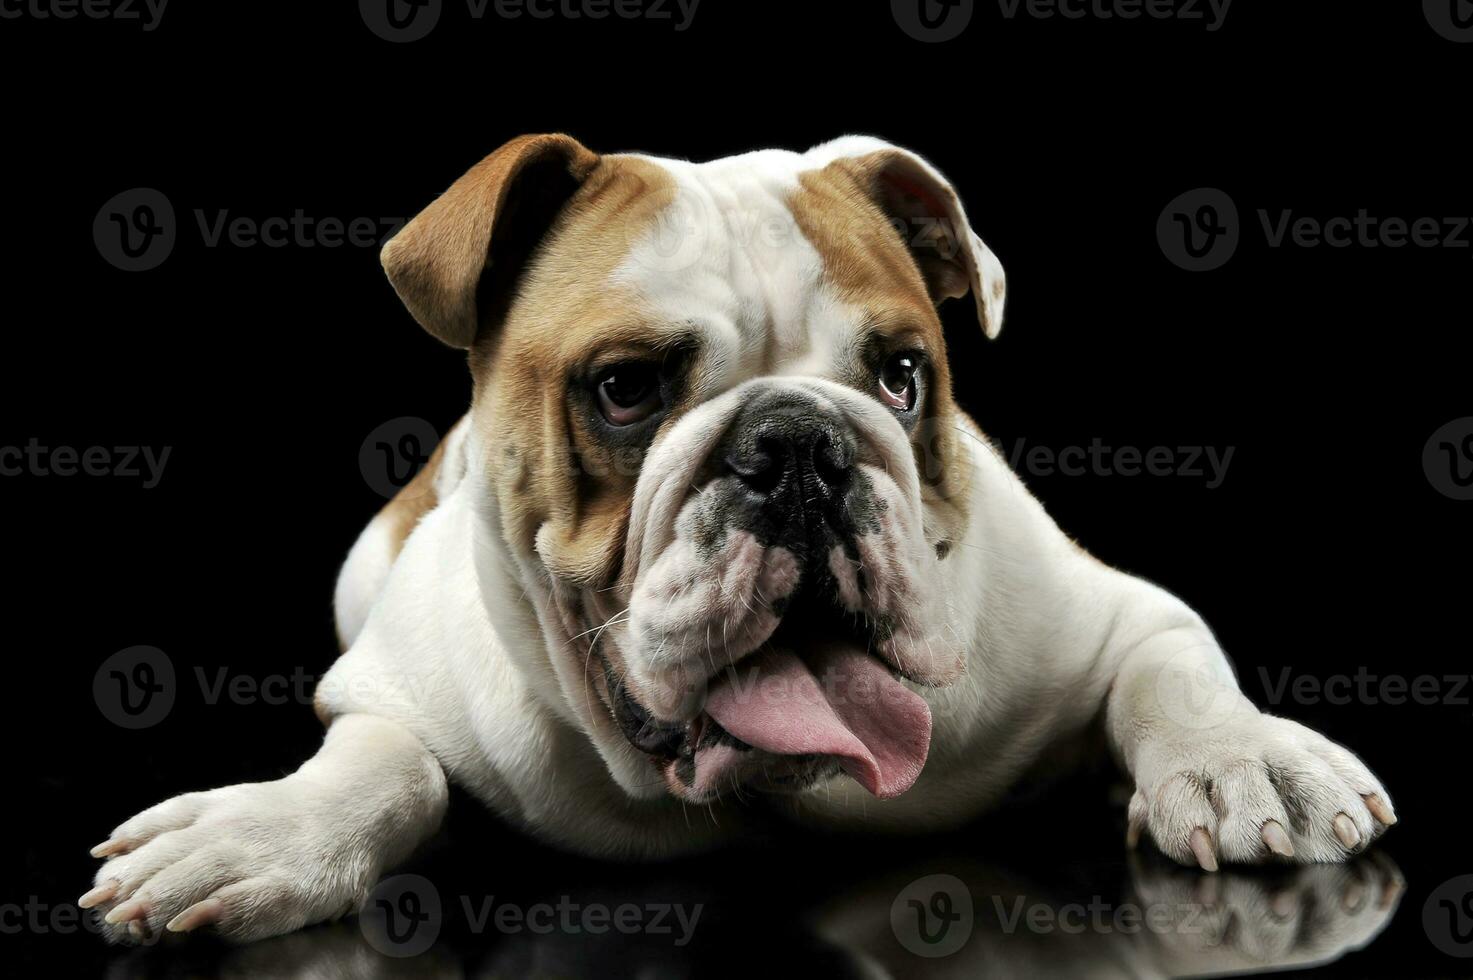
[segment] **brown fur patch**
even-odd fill
[[[633,291],[614,287],[610,277],[676,196],[673,178],[656,164],[633,157],[604,156],[564,208],[532,256],[502,328],[485,335],[470,352],[476,388],[476,423],[493,458],[482,462],[497,479],[505,535],[521,554],[535,548],[548,570],[566,585],[588,588],[608,583],[617,571],[642,452],[639,446],[618,447],[598,434],[596,423],[575,391],[595,368],[656,353],[682,336],[679,326],[656,322]]]
[[[958,457],[954,419],[959,411],[954,401],[942,327],[923,269],[877,196],[876,180],[884,153],[838,160],[822,168],[799,175],[800,189],[788,199],[796,224],[822,258],[826,283],[843,301],[865,311],[875,332],[887,337],[918,336],[931,361],[931,383],[921,421],[911,432],[928,518],[928,531],[939,540],[960,535],[966,526],[969,475],[951,462]]]
[[[432,453],[424,466],[395,496],[379,513],[378,517],[387,524],[391,542],[392,556],[397,559],[405,541],[424,515],[438,505],[438,499],[435,481],[444,459],[445,443],[443,439]]]

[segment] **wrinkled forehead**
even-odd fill
[[[830,159],[785,151],[761,151],[701,164],[647,157],[631,157],[669,181],[662,193],[665,202],[631,239],[628,252],[610,274],[611,285],[637,294],[648,315],[667,329],[693,332],[705,348],[707,364],[729,385],[755,375],[829,375],[875,335],[913,334],[939,349],[940,329],[927,290],[895,227],[842,169],[830,166]]]

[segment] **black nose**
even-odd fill
[[[769,508],[796,516],[800,513],[821,513],[841,500],[850,485],[856,448],[849,432],[817,412],[780,410],[754,414],[739,420],[726,456],[726,466],[755,494],[766,499]]]

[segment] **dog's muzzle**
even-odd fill
[[[843,769],[881,799],[903,793],[917,778],[928,752],[931,722],[928,704],[902,682],[908,665],[893,652],[920,609],[906,594],[920,584],[909,556],[931,560],[918,521],[903,519],[907,503],[885,457],[879,455],[848,413],[816,392],[784,386],[756,392],[726,417],[724,429],[692,465],[686,486],[700,488],[683,505],[676,543],[662,554],[637,593],[630,629],[654,658],[683,652],[687,683],[666,688],[691,691],[676,707],[665,701],[658,712],[641,702],[606,660],[604,678],[615,720],[630,743],[655,760],[675,793],[698,801],[739,783],[786,792]]]

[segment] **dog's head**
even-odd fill
[[[844,770],[882,798],[905,791],[925,763],[932,719],[920,690],[953,682],[966,667],[940,574],[971,506],[945,350],[936,304],[971,293],[985,333],[998,333],[1005,299],[1002,267],[969,225],[954,189],[920,157],[872,138],[848,137],[800,154],[770,150],[699,165],[632,155],[599,156],[565,135],[520,137],[481,161],[388,243],[383,258],[392,283],[416,319],[443,342],[468,350],[474,381],[474,470],[487,486],[487,513],[504,539],[541,621],[548,649],[520,652],[558,680],[548,689],[555,708],[589,732],[621,785],[637,796],[667,792],[703,802],[730,788],[796,789]]]

